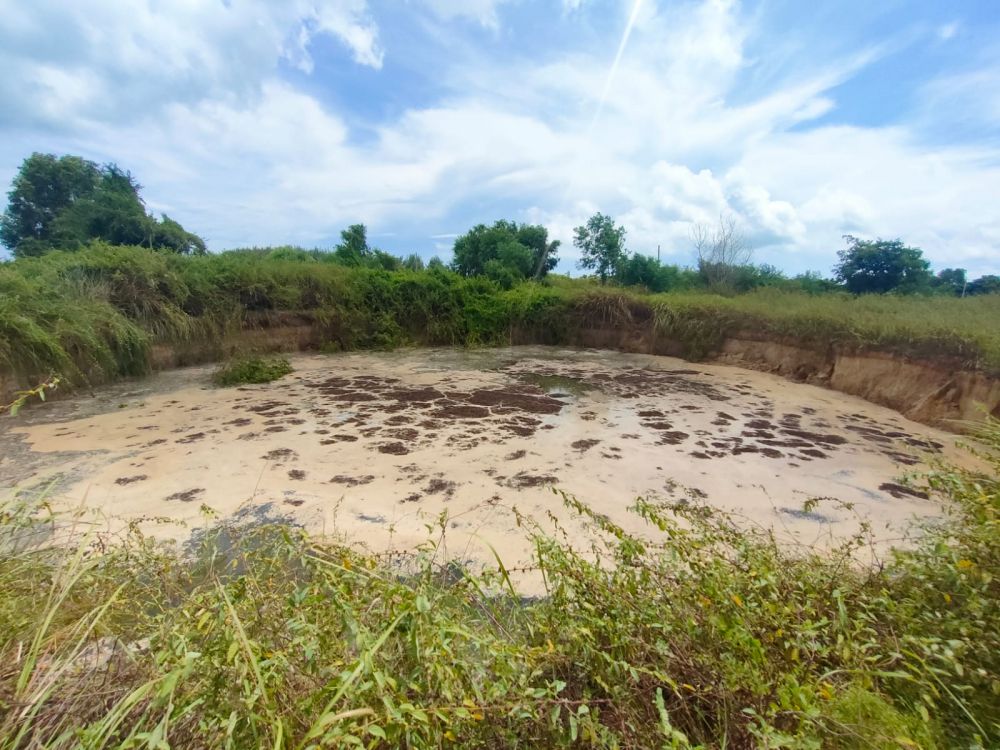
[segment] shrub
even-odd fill
[[[293,369],[288,359],[280,357],[245,356],[220,365],[213,374],[212,378],[214,383],[219,386],[230,386],[244,384],[257,384],[271,382],[291,373]]]

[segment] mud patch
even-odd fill
[[[122,486],[128,485],[137,482],[147,480],[148,476],[144,474],[140,474],[142,475],[137,475],[125,477],[120,477],[115,480],[115,484]]]
[[[178,501],[187,503],[192,502],[200,498],[204,494],[205,490],[201,488],[196,488],[174,493],[166,497],[165,500],[169,502],[174,501]]]
[[[891,482],[886,482],[879,485],[879,490],[886,492],[896,499],[916,498],[925,500],[929,498],[928,492]]]

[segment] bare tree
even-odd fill
[[[691,232],[691,239],[695,247],[699,270],[705,278],[710,288],[720,291],[732,291],[739,268],[750,264],[753,257],[753,250],[747,238],[741,230],[734,216],[730,215],[720,214],[717,227],[713,228],[706,224],[700,223],[693,226]]]

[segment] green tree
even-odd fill
[[[906,246],[900,239],[888,240],[863,240],[850,235],[844,235],[849,247],[838,252],[839,262],[834,269],[836,278],[844,284],[850,292],[857,294],[895,292],[910,293],[929,288],[932,276],[929,270],[930,263],[925,260],[920,249]]]
[[[53,247],[52,236],[53,224],[59,215],[78,200],[93,195],[101,178],[100,168],[94,163],[75,156],[56,157],[50,154],[34,153],[23,162],[8,194],[8,206],[0,221],[0,241],[18,257],[29,255],[40,255]]]
[[[205,243],[201,237],[184,229],[183,226],[163,213],[159,222],[154,224],[152,229],[153,233],[152,246],[164,248],[180,254],[187,254],[204,255],[207,251]]]
[[[617,277],[620,284],[627,286],[643,286],[653,292],[663,292],[677,289],[688,288],[699,285],[700,281],[697,272],[690,269],[682,269],[675,265],[663,264],[655,258],[641,254],[635,253],[627,258],[619,265]]]
[[[559,245],[558,241],[549,242],[547,228],[537,225],[518,224],[512,221],[498,220],[492,225],[479,224],[456,239],[453,250],[452,269],[465,276],[487,275],[493,278],[516,281],[531,277],[539,278],[552,269],[559,261],[555,252]]]
[[[968,295],[993,294],[1000,294],[1000,276],[992,275],[985,275],[969,283],[966,293]]]
[[[603,284],[618,271],[619,266],[627,258],[624,242],[626,232],[623,226],[615,226],[613,218],[596,212],[585,224],[574,229],[574,245],[582,252],[578,263],[579,267],[596,272]]]
[[[0,220],[0,241],[14,252],[15,257],[39,255],[54,249],[75,250],[96,239],[115,245],[140,245],[183,253],[204,253],[204,241],[165,216],[159,221],[147,214],[141,195],[141,187],[131,174],[114,164],[101,166],[76,156],[62,156],[34,153],[23,162],[8,195],[8,207]]]
[[[354,224],[341,231],[341,241],[334,250],[334,254],[339,262],[345,265],[356,266],[365,264],[372,252],[367,240],[367,227],[363,224]]]
[[[968,281],[966,270],[961,268],[947,268],[942,270],[931,280],[931,284],[934,289],[945,294],[952,294],[956,296],[960,296],[965,293]]]

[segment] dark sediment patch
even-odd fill
[[[508,461],[518,460],[524,458],[526,455],[526,450],[521,449],[508,454],[504,458]]]
[[[297,458],[298,454],[294,450],[287,448],[277,448],[279,449],[274,449],[268,452],[261,457],[262,459],[272,461],[279,461],[290,458]]]
[[[299,469],[293,469],[288,471],[288,477],[293,480],[302,480],[306,478],[306,471]]]
[[[405,455],[409,453],[409,449],[401,442],[390,442],[377,445],[377,449],[380,453],[392,455]]]
[[[203,488],[195,488],[184,491],[173,493],[165,498],[166,501],[172,501],[191,502],[199,498],[205,491]]]
[[[689,434],[681,431],[664,431],[659,434],[659,439],[656,444],[663,445],[679,445],[690,437]]]
[[[115,480],[115,484],[124,486],[130,484],[148,479],[148,476],[144,474],[140,475],[125,477],[120,477]]]
[[[925,500],[929,498],[928,493],[924,491],[899,484],[890,482],[886,482],[879,486],[879,490],[886,492],[896,499],[916,498]]]
[[[454,494],[456,487],[455,482],[446,480],[441,478],[432,478],[422,492],[429,495],[438,494],[444,494],[449,497]]]
[[[174,442],[181,444],[187,444],[199,441],[205,437],[205,432],[198,432],[187,435],[183,438],[177,440]]]
[[[344,475],[338,475],[333,477],[329,480],[331,483],[342,484],[351,487],[363,485],[371,483],[375,479],[374,475],[367,475],[355,477]]]
[[[584,452],[588,450],[601,442],[599,439],[582,439],[571,443],[571,447],[579,451]]]
[[[511,477],[507,482],[508,486],[518,489],[528,488],[546,485],[554,484],[558,482],[558,478],[551,475],[535,475],[524,472],[520,472]]]

